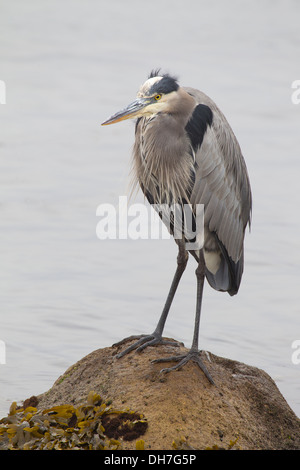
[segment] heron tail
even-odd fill
[[[244,255],[243,250],[239,259],[236,263],[231,259],[222,243],[220,241],[219,244],[221,251],[219,259],[219,265],[217,270],[213,273],[206,266],[206,277],[208,281],[212,288],[219,291],[228,292],[232,296],[237,294],[240,285],[243,272],[244,264]]]

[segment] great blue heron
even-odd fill
[[[137,99],[124,109],[110,117],[102,125],[112,124],[130,118],[137,118],[135,130],[135,141],[133,153],[133,163],[135,178],[150,204],[190,204],[194,213],[197,204],[204,204],[204,245],[198,250],[186,250],[186,236],[176,240],[178,246],[177,269],[163,310],[156,328],[151,335],[132,336],[116,344],[121,344],[130,339],[138,340],[118,354],[119,358],[136,348],[138,352],[151,345],[175,343],[162,338],[163,329],[177,287],[187,264],[189,251],[198,263],[196,270],[197,287],[196,310],[194,333],[191,348],[187,354],[158,359],[153,362],[178,362],[172,367],[161,369],[167,372],[180,368],[190,360],[195,361],[212,384],[213,379],[201,359],[201,352],[198,348],[198,341],[202,296],[205,277],[210,285],[218,291],[225,291],[234,296],[239,290],[244,264],[243,248],[245,229],[251,218],[251,191],[247,169],[239,144],[231,128],[223,114],[210,98],[199,90],[179,86],[177,79],[167,74],[160,74],[159,70],[153,70],[138,92]]]

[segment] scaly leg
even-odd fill
[[[177,267],[169,293],[165,305],[158,323],[153,333],[149,335],[140,335],[128,337],[113,345],[114,346],[119,346],[130,340],[137,339],[137,341],[127,348],[116,355],[118,359],[135,349],[139,352],[149,346],[152,346],[158,344],[170,344],[174,346],[179,346],[179,343],[162,339],[162,334],[167,317],[175,294],[181,278],[187,264],[188,258],[188,253],[185,249],[185,243],[181,240],[177,240],[179,250],[177,258]]]
[[[198,266],[196,270],[197,284],[197,299],[194,332],[192,344],[190,351],[185,355],[174,356],[155,360],[151,361],[154,363],[169,362],[175,361],[179,363],[174,366],[169,368],[162,369],[161,372],[168,372],[179,369],[184,366],[187,362],[191,360],[197,363],[199,367],[204,373],[207,378],[211,384],[215,384],[211,376],[206,367],[202,361],[200,357],[201,352],[198,348],[199,332],[201,310],[203,291],[204,282],[205,276],[205,264],[203,252],[201,248],[200,253]]]

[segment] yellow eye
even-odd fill
[[[154,99],[157,101],[161,99],[162,95],[160,94],[158,94],[154,96]]]

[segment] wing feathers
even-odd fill
[[[246,166],[238,143],[226,119],[212,100],[202,93],[192,89],[185,90],[192,95],[199,104],[196,108],[199,112],[193,114],[191,119],[190,128],[194,129],[197,125],[196,120],[201,118],[199,111],[204,111],[199,106],[204,105],[211,109],[213,118],[206,128],[200,144],[195,146],[195,139],[191,139],[196,159],[196,171],[195,182],[191,196],[191,204],[204,204],[205,208],[204,212],[205,224],[211,234],[215,236],[216,243],[215,245],[220,254],[219,263],[219,268],[216,273],[207,272],[207,278],[212,287],[218,290],[226,290],[233,296],[238,290],[243,270],[243,246],[245,226],[250,223],[251,205],[251,191]],[[212,243],[206,237],[208,245]],[[198,125],[203,129],[203,123]]]

